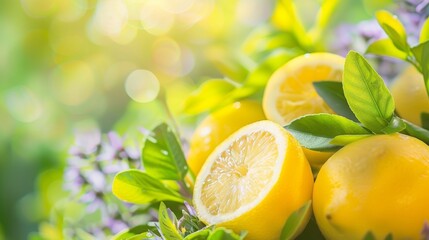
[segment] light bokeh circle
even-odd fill
[[[125,84],[125,88],[126,92],[134,101],[142,103],[146,103],[155,100],[159,93],[160,89],[160,83],[157,77],[151,72],[147,70],[139,69],[130,73],[126,80]]]

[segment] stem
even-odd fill
[[[184,197],[187,202],[192,202],[192,198],[193,194],[191,188],[189,188],[187,183],[183,180],[179,180],[178,183],[180,187],[180,193],[182,197]]]
[[[165,92],[164,89],[161,89],[158,97],[166,113],[169,120],[173,127],[175,132],[176,132],[178,138],[180,139],[180,131],[177,122],[174,117],[170,109],[166,100]]]

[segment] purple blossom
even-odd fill
[[[116,234],[123,230],[128,228],[129,226],[123,221],[113,218],[108,218],[105,223],[105,226],[109,228],[112,232],[114,234]]]
[[[366,43],[370,43],[372,42],[386,37],[386,35],[376,20],[366,20],[368,21],[363,21],[357,24],[357,31],[358,35],[362,37],[365,41]]]
[[[115,132],[110,132],[103,136],[98,129],[87,129],[84,131],[75,131],[75,142],[69,151],[69,156],[64,174],[64,188],[69,190],[73,199],[77,198],[81,203],[85,204],[87,213],[100,213],[102,217],[100,222],[93,221],[92,225],[80,227],[98,239],[104,239],[126,228],[138,224],[128,217],[140,208],[132,208],[134,205],[123,203],[119,201],[111,201],[115,198],[111,192],[112,181],[116,173],[127,169],[139,167],[140,161],[140,155],[139,144],[134,141],[134,144],[125,144],[133,141],[126,139]],[[121,209],[127,209],[126,213],[121,212]],[[124,206],[118,208],[118,204]]]
[[[101,141],[101,134],[99,130],[97,129],[88,129],[90,130],[79,131],[75,131],[75,145],[70,149],[69,153],[73,155],[80,156],[90,155],[96,151]]]
[[[85,172],[85,177],[90,185],[92,186],[92,190],[96,192],[102,192],[106,186],[106,183],[105,174],[97,170],[90,170]]]

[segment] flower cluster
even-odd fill
[[[364,52],[370,44],[377,40],[387,37],[375,18],[370,20],[362,21],[356,24],[340,24],[335,30],[336,41],[332,41],[331,47],[332,51],[344,56],[347,54],[350,49],[354,49],[360,52]],[[413,45],[417,44],[422,26],[429,15],[429,0],[407,0],[405,1],[398,1],[397,8],[392,12],[398,16],[398,17],[403,24],[407,32],[407,36],[409,43]],[[403,68],[404,62],[399,60],[381,56],[372,56],[373,60],[377,63],[378,67],[377,70],[384,79],[391,80],[401,72]]]
[[[132,168],[137,168],[141,165],[139,148],[137,143],[133,146],[127,146],[123,143],[125,139],[121,137],[115,132],[111,132],[103,137],[98,128],[77,133],[75,145],[71,147],[64,176],[65,188],[70,191],[70,196],[73,201],[77,201],[85,205],[87,214],[98,212],[100,216],[100,221],[95,221],[89,226],[79,226],[93,236],[102,238],[116,233],[131,226],[133,219],[129,216],[137,216],[135,212],[139,210],[137,206],[117,201],[111,192],[111,185],[114,175],[120,171]],[[121,212],[121,208],[126,210]],[[68,233],[73,235],[73,232]]]

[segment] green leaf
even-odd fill
[[[183,238],[181,234],[178,231],[176,227],[175,223],[177,223],[177,220],[174,214],[166,208],[165,204],[162,202],[160,203],[159,212],[159,217],[158,215],[159,220],[159,224],[161,232],[164,238],[164,239],[173,240],[182,240]]]
[[[211,231],[208,229],[201,229],[201,230],[194,232],[185,237],[183,240],[206,240],[210,234]]]
[[[277,29],[270,25],[264,25],[257,28],[249,34],[249,37],[245,41],[242,47],[242,50],[244,54],[250,57],[255,61],[259,63],[273,52],[273,50],[280,49],[296,49],[298,45],[297,39],[289,32],[282,31]],[[301,55],[303,52],[301,49]]]
[[[364,240],[376,240],[375,236],[374,235],[370,230],[369,232],[367,232],[363,239]]]
[[[186,235],[193,233],[202,229],[206,226],[197,216],[189,214],[189,213],[184,210],[182,210],[182,217],[180,221],[180,225],[178,227],[182,232],[185,236]]]
[[[75,233],[76,235],[76,239],[83,240],[93,240],[94,238],[94,236],[87,232],[82,229],[77,228]]]
[[[399,132],[405,129],[406,127],[406,126],[403,120],[400,118],[396,116],[393,116],[388,126],[381,130],[384,133],[389,134]]]
[[[420,114],[421,124],[422,122],[422,127],[429,130],[429,113],[425,112],[423,112]]]
[[[427,130],[411,123],[403,119],[404,123],[405,121],[406,126],[405,133],[409,135],[419,139],[429,145],[429,130]]]
[[[419,42],[422,43],[428,41],[429,41],[429,18],[427,18],[424,23],[421,29]]]
[[[301,240],[318,239],[323,240],[325,239],[322,234],[317,223],[315,219],[314,215],[313,213],[307,225],[303,231],[299,236],[297,236],[296,240]]]
[[[262,61],[262,63],[255,68],[249,75],[245,83],[245,86],[251,86],[263,89],[271,76],[273,72],[290,60],[298,55],[296,51],[292,51],[289,49],[280,49],[274,51]]]
[[[418,69],[423,75],[427,92],[429,95],[429,41],[426,41],[412,48],[411,51],[413,54],[420,67],[420,69]]]
[[[237,87],[232,83],[222,79],[212,79],[206,81],[201,84],[197,90],[193,92],[190,96],[185,99],[184,107],[183,112],[190,115],[197,114],[201,113],[205,111],[211,110],[219,106],[225,100],[227,95]]]
[[[280,238],[282,240],[286,240],[295,239],[297,234],[298,234],[298,231],[302,229],[305,220],[311,213],[311,200],[307,202],[301,207],[297,210],[292,213],[288,218],[284,226],[283,227]]]
[[[331,151],[339,149],[341,147],[330,143],[335,136],[342,135],[358,135],[367,134],[371,133],[359,125],[359,124],[339,115],[322,113],[318,114],[310,114],[296,119],[284,127],[300,142],[303,147],[319,151]]]
[[[360,135],[339,135],[333,138],[330,143],[334,145],[344,146],[351,143],[367,137],[373,135],[371,134],[364,134]]]
[[[397,19],[397,17],[393,15],[389,12],[384,10],[381,10],[376,13],[376,17],[379,24],[392,41],[396,48],[404,52],[408,52],[410,47],[409,46],[407,42],[407,35],[404,27],[401,22]]]
[[[113,236],[112,240],[133,240],[149,238],[153,235],[147,231],[150,231],[148,230],[155,231],[157,230],[155,229],[157,228],[146,225],[141,225],[128,229],[124,230]]]
[[[326,30],[329,26],[330,22],[333,22],[334,19],[333,19],[332,15],[339,10],[339,6],[343,3],[339,0],[326,0],[322,2],[321,1],[321,5],[317,14],[317,16],[314,24],[312,28],[308,31],[313,43],[317,44],[323,36],[323,35],[326,31]]]
[[[292,0],[278,0],[277,5],[272,15],[272,18],[275,23],[273,24],[278,26],[286,32],[291,32],[298,41],[299,45],[305,48],[310,47],[312,43],[309,37],[296,9],[295,2]]]
[[[351,120],[358,122],[358,121],[354,114],[351,110],[347,103],[346,99],[344,95],[342,84],[341,82],[333,81],[320,81],[312,83],[314,86],[319,96],[323,98],[323,99],[334,111],[334,112]]]
[[[344,94],[351,109],[358,120],[366,127],[375,133],[382,133],[382,130],[388,126],[394,113],[395,107],[394,101],[390,93],[383,80],[380,76],[361,55],[354,51],[350,51],[346,58],[344,70],[343,83]]]
[[[170,127],[166,124],[162,123],[155,128],[150,136],[146,140],[142,152],[142,161],[146,172],[154,178],[166,180],[183,180],[186,174],[187,174],[188,168],[186,160],[180,144],[176,136]]]
[[[143,204],[153,202],[166,201],[183,202],[184,200],[182,196],[176,192],[166,187],[163,183],[147,174],[141,171],[132,169],[134,170],[126,170],[121,172],[116,175],[113,181],[112,191],[115,196],[124,201],[137,204]]]
[[[233,232],[232,230],[221,227],[220,227],[213,230],[207,240],[243,240],[245,235],[239,235]]]
[[[366,51],[367,54],[373,54],[391,57],[400,59],[404,60],[407,58],[407,54],[404,52],[395,47],[391,39],[382,39],[375,41],[369,45]]]
[[[393,239],[393,235],[394,234],[390,233],[385,237],[385,240],[393,240],[394,238]]]
[[[229,58],[223,55],[218,57],[221,59],[214,59],[213,63],[220,72],[227,77],[237,82],[244,82],[248,73],[248,70],[240,63],[238,59],[233,59]]]

